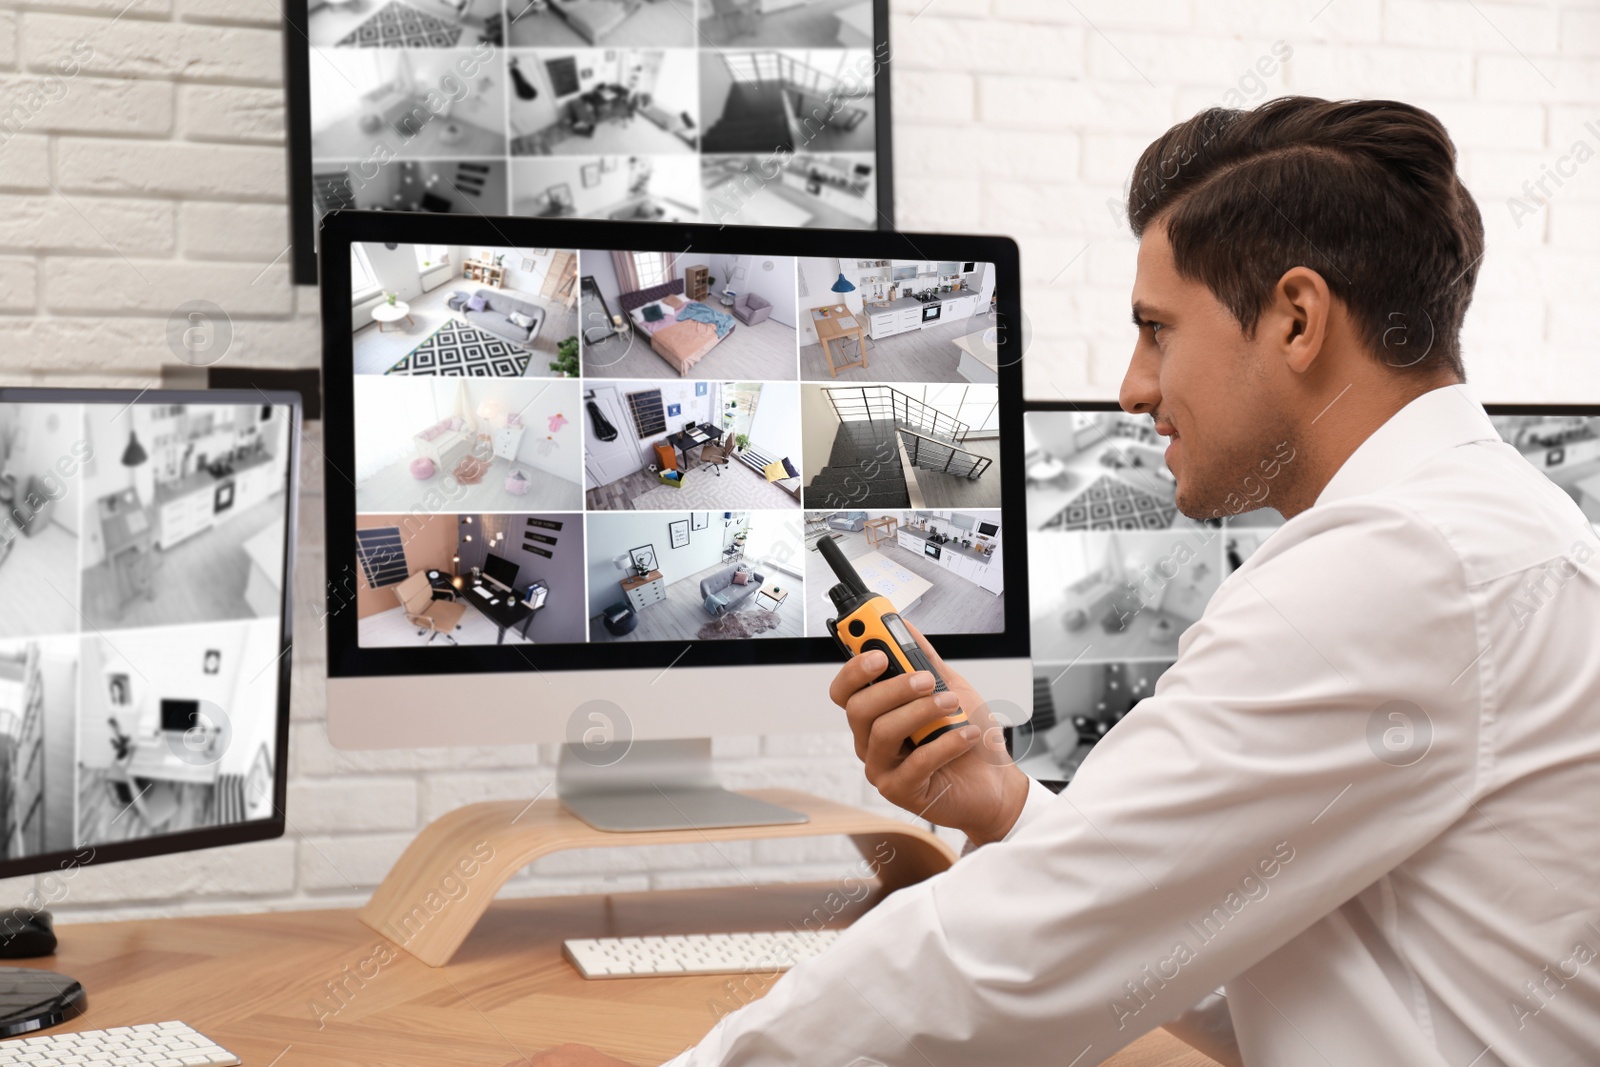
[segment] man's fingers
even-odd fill
[[[873,650],[850,658],[839,671],[830,686],[830,699],[838,706],[845,707],[849,699],[860,690],[868,685],[887,668],[887,658],[882,651]]]
[[[971,748],[972,742],[963,728],[947,732],[932,741],[917,748],[879,781],[873,784],[886,797],[925,797],[924,803],[930,808],[937,803],[939,793],[930,789],[929,781],[938,770],[959,757]],[[926,817],[927,807],[917,815]]]
[[[858,755],[862,755],[870,732],[878,719],[918,700],[932,695],[934,686],[933,676],[927,672],[917,672],[911,675],[902,675],[874,685],[855,694],[846,705],[846,712],[850,727],[856,738]]]
[[[875,784],[900,765],[905,742],[910,736],[937,721],[955,713],[956,708],[945,703],[949,694],[921,697],[881,715],[870,723],[865,753],[863,757],[867,779]]]

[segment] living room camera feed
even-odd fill
[[[790,256],[587,250],[581,253],[581,303],[584,376],[590,378],[660,378],[796,380],[796,261]]]
[[[395,377],[355,377],[355,478],[357,512],[439,511],[450,510],[525,511],[531,508],[570,511],[582,510],[581,472],[583,460],[576,421],[580,412],[579,382],[497,378]]]
[[[576,378],[579,372],[577,252],[550,248],[527,248],[365,243],[351,246],[353,358],[356,375],[524,378]]]
[[[593,642],[732,640],[755,638],[792,638],[806,636],[807,568],[802,559],[803,526],[800,512],[728,511],[588,514],[589,633]]]
[[[571,513],[411,513],[357,516],[356,555],[359,572],[355,595],[359,643],[364,647],[434,647],[542,643],[581,643],[585,638],[583,516]]]
[[[1504,440],[1513,446],[1535,467],[1573,499],[1596,530],[1600,533],[1600,417],[1557,415],[1497,415],[1490,418]]]
[[[446,49],[480,44],[502,44],[504,17],[501,0],[392,0],[380,4],[326,2],[310,4],[306,35],[314,48],[377,48]]]
[[[701,177],[703,188],[703,222],[719,225],[766,226],[807,226],[842,229],[874,228],[879,221],[875,157],[869,153],[779,152],[705,157]]]
[[[801,451],[800,388],[795,382],[673,381],[616,381],[597,379],[584,382],[586,400],[584,432],[586,503],[589,510],[799,510],[800,506],[799,470],[793,459]]]
[[[999,419],[999,391],[995,385],[927,385],[895,382],[844,386],[801,384],[801,416],[806,429],[803,456],[803,501],[808,510],[877,508],[896,510],[929,508],[992,509],[1001,507]]]
[[[981,262],[819,258],[800,259],[800,373],[803,380],[834,382],[886,381],[993,385],[998,382],[999,333],[996,324],[995,265]]]
[[[886,597],[902,616],[926,634],[963,633],[996,633],[1004,631],[1003,534],[999,509],[949,510],[888,511],[867,510],[807,511],[805,568],[808,587],[807,634],[827,638],[826,619],[838,615],[827,593],[839,580],[817,547],[824,538],[833,540],[868,587]]]

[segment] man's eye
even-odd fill
[[[1151,322],[1147,324],[1151,332],[1153,337],[1156,336],[1163,327],[1163,324],[1155,322]]]

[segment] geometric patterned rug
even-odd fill
[[[682,486],[657,485],[629,501],[634,511],[671,511],[776,510],[799,509],[800,502],[783,489],[743,466],[730,464],[720,476],[708,467],[696,467],[686,472]]]
[[[1041,529],[1080,530],[1154,530],[1171,528],[1177,513],[1176,505],[1133,487],[1113,475],[1106,474],[1101,476],[1079,497],[1045,523]]]
[[[451,318],[409,353],[384,373],[392,375],[424,375],[470,377],[520,377],[527,368],[532,354],[467,323]]]
[[[393,0],[339,41],[337,46],[378,47],[448,48],[455,45],[462,32],[462,28],[431,15],[421,12],[398,0]]]

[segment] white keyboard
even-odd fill
[[[0,1064],[4,1067],[23,1067],[53,1065],[63,1067],[116,1065],[120,1067],[231,1067],[241,1064],[241,1060],[182,1022],[169,1021],[158,1023],[0,1041]]]
[[[492,599],[492,593],[488,588],[481,586],[473,586],[473,592],[481,597]]]
[[[572,939],[564,942],[565,954],[586,979],[671,975],[699,975],[765,973],[786,970],[802,960],[821,954],[836,940],[839,931],[795,932],[797,931],[587,939]]]

